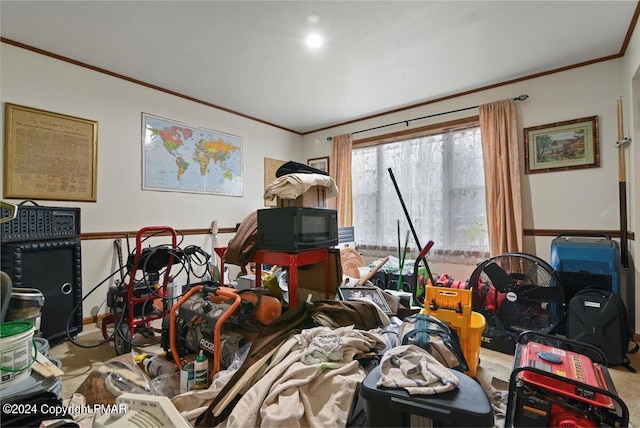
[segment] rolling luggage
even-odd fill
[[[628,325],[626,308],[620,296],[599,287],[588,287],[574,295],[569,304],[567,315],[567,329],[566,338],[593,345],[605,352],[608,365],[615,366],[620,365],[635,373],[635,369],[630,366],[626,353],[634,353],[638,351],[638,344],[633,341]],[[629,342],[634,343],[634,348],[629,352]]]

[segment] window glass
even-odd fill
[[[400,225],[400,241],[403,246],[409,225],[389,171],[391,169],[419,240],[423,245],[430,240],[434,241],[435,247],[441,250],[484,251],[488,250],[481,134],[479,127],[459,130],[359,148],[355,146],[352,152],[353,206],[355,238],[358,245],[398,247],[398,221]],[[409,247],[415,249],[413,237],[410,233]]]

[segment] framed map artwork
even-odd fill
[[[4,197],[10,198],[97,202],[97,142],[98,122],[86,119],[9,103],[5,103]]]
[[[197,127],[143,113],[142,118],[142,190],[168,191],[236,196],[243,196],[242,141],[240,137],[221,132]]]

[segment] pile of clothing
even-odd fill
[[[216,378],[208,390],[190,392],[175,396],[171,401],[194,426],[246,427],[253,426],[346,426],[358,387],[367,374],[362,359],[382,356],[383,382],[390,387],[405,388],[411,393],[432,394],[457,388],[457,378],[427,352],[416,346],[395,346],[397,341],[394,334],[390,334],[389,318],[375,305],[364,301],[319,300],[299,305],[288,311],[266,328],[252,343],[247,356],[241,366],[233,372],[227,372]]]

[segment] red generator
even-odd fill
[[[627,406],[618,396],[606,366],[606,358],[601,350],[588,344],[535,332],[524,332],[519,336],[515,355],[514,368],[510,378],[505,426],[524,427],[560,427],[564,428],[611,427],[627,427],[629,423],[629,414]]]

